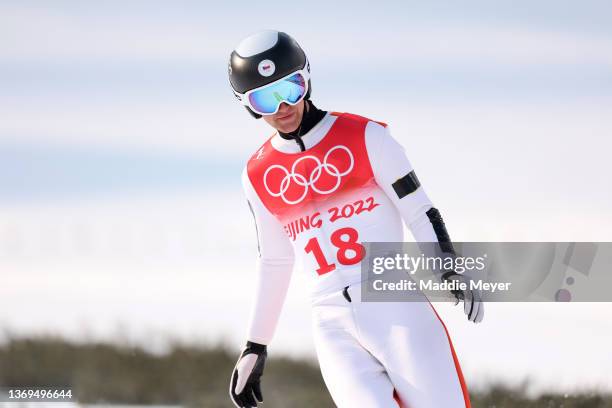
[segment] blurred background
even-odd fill
[[[200,388],[204,395],[219,395],[201,406],[226,406],[226,380],[245,337],[254,283],[255,229],[241,189],[240,173],[246,160],[273,131],[262,121],[253,120],[234,98],[227,80],[227,57],[242,38],[265,27],[286,31],[297,39],[308,55],[312,70],[313,100],[321,109],[351,112],[389,123],[392,134],[402,143],[426,190],[442,213],[454,241],[610,241],[612,237],[612,192],[608,162],[612,143],[612,3],[605,1],[562,2],[549,0],[469,1],[305,2],[100,1],[0,1],[0,385],[39,385],[80,381],[81,388],[115,376],[97,366],[100,348],[124,357],[123,365],[176,373],[187,362],[218,380]],[[451,333],[469,386],[489,396],[496,383],[530,396],[612,392],[611,304],[576,304],[489,304],[483,325],[469,325],[460,310],[446,304],[437,306]],[[320,381],[310,334],[308,290],[299,270],[295,272],[289,296],[270,355],[282,357],[267,381],[273,395],[307,386],[323,399],[308,403],[310,397],[281,406],[325,406],[330,402]],[[92,390],[86,400],[171,403],[183,401],[178,397],[152,399],[150,391],[117,391]],[[283,369],[306,373],[277,389],[273,380],[288,381]],[[39,356],[57,355],[63,349],[67,366]],[[188,356],[163,366],[176,353]],[[47,377],[32,377],[46,366]],[[187,369],[183,377],[200,378]]]

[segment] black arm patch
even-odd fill
[[[414,171],[414,170],[403,177],[394,182],[392,186],[398,197],[400,199],[412,193],[418,189],[421,185]]]
[[[433,207],[425,213],[427,215],[431,223],[437,238],[440,248],[443,253],[448,253],[455,254],[455,252],[449,235],[446,229],[444,222],[440,213],[435,207]]]

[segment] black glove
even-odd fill
[[[457,281],[465,283],[467,287],[466,291],[458,290],[452,290],[451,293],[455,296],[457,305],[461,300],[464,304],[464,312],[468,318],[468,320],[477,323],[482,322],[484,315],[484,304],[481,298],[481,294],[479,290],[470,289],[470,284],[471,280],[468,276],[454,272],[447,272],[442,276],[442,280],[451,281]]]
[[[243,408],[257,407],[257,402],[263,402],[263,399],[260,384],[260,379],[263,374],[267,352],[266,346],[261,344],[251,342],[247,342],[245,349],[240,356],[232,374],[230,386],[230,396],[236,407]]]

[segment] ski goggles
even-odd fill
[[[276,81],[258,88],[248,91],[244,94],[235,93],[237,97],[242,103],[256,113],[262,115],[272,115],[278,112],[281,103],[286,103],[290,105],[294,105],[301,101],[308,91],[308,84],[309,74],[307,70],[299,70],[288,75]]]

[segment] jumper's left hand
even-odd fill
[[[482,302],[480,290],[474,289],[470,289],[470,283],[471,279],[467,276],[455,273],[451,273],[445,276],[445,280],[453,280],[466,283],[467,289],[465,290],[456,290],[452,292],[456,299],[456,304],[462,301],[464,305],[464,311],[467,316],[469,321],[476,323],[482,322],[484,315],[484,303]]]

